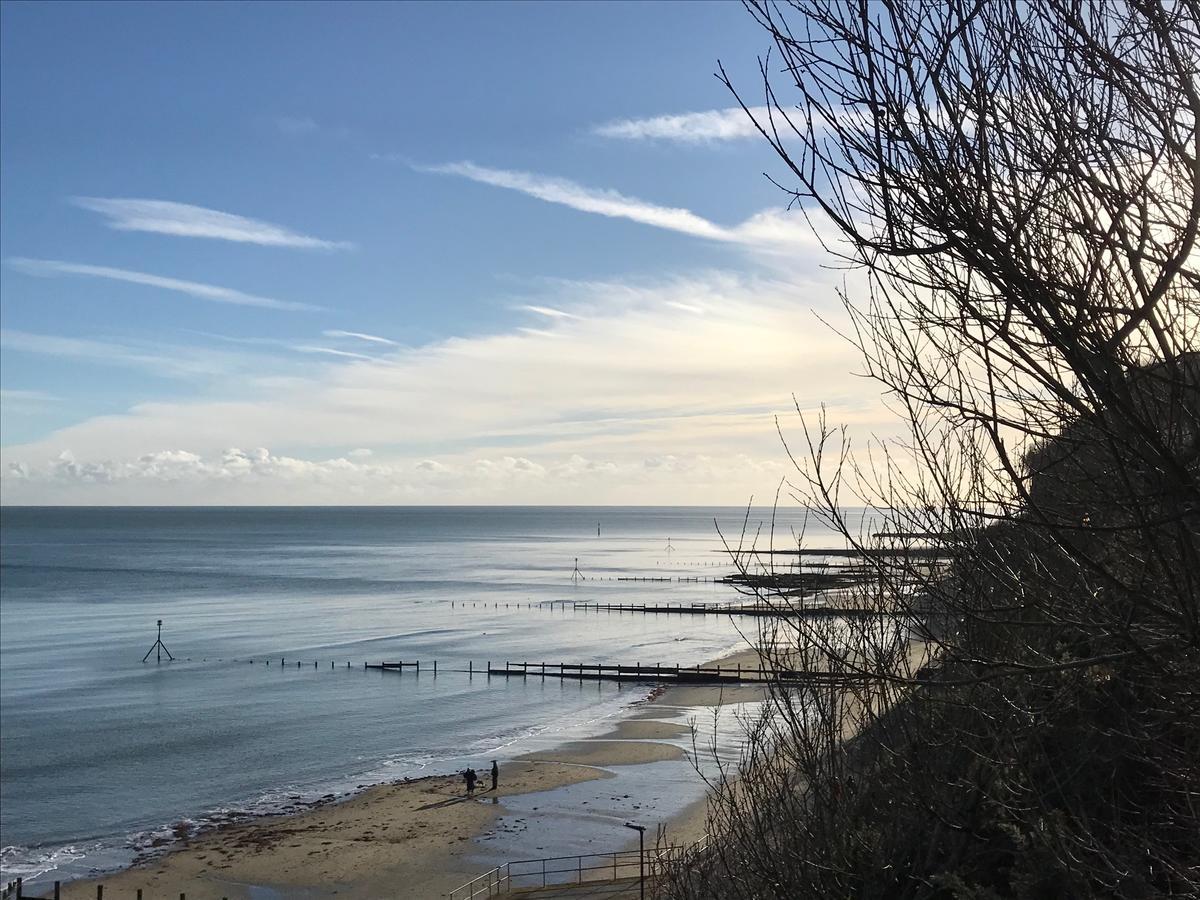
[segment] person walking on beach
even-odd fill
[[[467,793],[468,796],[473,796],[473,794],[478,776],[473,768],[468,768],[464,773],[464,778],[466,783]]]
[[[491,766],[491,791],[497,791],[499,770],[496,760],[493,760]]]

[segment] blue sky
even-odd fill
[[[5,502],[739,503],[774,486],[786,471],[774,413],[824,403],[865,427],[881,422],[876,393],[849,375],[854,355],[816,321],[813,311],[835,314],[837,279],[787,200],[762,174],[782,170],[713,74],[719,58],[755,102],[764,36],[735,3],[337,4],[8,4],[1,6],[0,321]]]

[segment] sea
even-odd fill
[[[650,686],[485,675],[486,668],[509,662],[699,664],[745,644],[747,623],[724,616],[649,615],[577,609],[581,603],[736,603],[742,598],[719,578],[735,571],[730,549],[750,544],[819,545],[834,538],[802,510],[681,507],[4,508],[0,510],[0,879],[68,879],[124,867],[138,855],[212,823],[293,809],[375,783],[488,765],[553,741],[599,734],[648,694]],[[363,668],[386,660],[422,663],[392,672]]]

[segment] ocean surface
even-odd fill
[[[5,881],[18,876],[66,879],[126,865],[139,851],[205,822],[281,810],[384,780],[485,766],[560,737],[565,740],[603,731],[649,688],[541,679],[489,678],[477,672],[489,661],[699,663],[740,645],[739,625],[721,616],[654,616],[574,610],[576,602],[737,602],[731,587],[707,582],[620,582],[629,577],[718,578],[733,571],[723,540],[739,541],[747,511],[730,507],[728,508],[0,508],[0,863]],[[795,546],[791,533],[803,531],[808,546],[832,541],[798,510],[775,515],[776,543]],[[160,618],[172,662],[142,662]],[[363,662],[421,660],[421,674],[364,670]],[[771,512],[749,516],[763,546]]]

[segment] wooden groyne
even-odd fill
[[[43,900],[60,900],[62,882],[57,880],[53,882],[51,895],[37,895],[25,893],[22,877],[7,883],[0,892],[2,900]],[[104,900],[105,896],[103,884],[96,884],[96,900]],[[135,900],[143,900],[143,889],[137,888]],[[187,895],[182,891],[179,895],[180,900],[186,900]],[[223,895],[220,900],[228,900]]]
[[[945,549],[933,547],[906,547],[897,549],[885,548],[846,548],[840,549],[832,548],[760,549],[744,549],[739,551],[723,550],[715,550],[710,552],[737,557],[770,556],[823,557],[859,559],[901,559],[908,558],[937,559],[946,558],[949,554]]]
[[[726,605],[713,603],[709,604],[623,604],[589,603],[572,603],[572,609],[586,611],[655,614],[704,615],[723,615],[761,617],[864,617],[888,615],[877,610],[855,608],[815,606],[793,606],[786,604]]]
[[[381,662],[377,664],[364,663],[363,667],[368,670],[393,671],[401,672],[406,667],[415,669],[416,673],[420,675],[421,665],[421,661],[412,661],[408,662],[399,661],[395,662]],[[435,676],[438,670],[438,664],[436,660],[432,664],[432,671]]]
[[[755,573],[748,572],[731,575],[721,579],[722,583],[742,588],[791,592],[802,591],[815,593],[850,588],[867,583],[877,578],[877,573],[856,568],[831,571],[813,572],[777,572]]]
[[[768,683],[809,684],[840,684],[860,680],[860,676],[826,672],[755,668],[740,666],[703,666],[685,667],[678,665],[607,664],[506,662],[503,668],[488,666],[488,676],[549,678],[654,683],[711,684],[764,684]]]
[[[403,674],[406,669],[419,676],[424,670],[433,676],[453,674],[488,677],[532,677],[652,683],[735,684],[762,684],[766,683],[805,684],[846,683],[855,677],[825,672],[756,668],[740,665],[690,666],[657,663],[653,665],[613,663],[521,662],[506,661],[502,667],[490,661],[478,666],[474,661],[459,662],[451,669],[434,661],[364,662],[358,671]],[[254,664],[260,662],[265,666],[289,671],[320,670],[324,667],[318,662],[277,660],[259,661],[245,659],[213,660],[202,661]],[[349,662],[330,662],[331,670],[352,671],[358,667]]]

